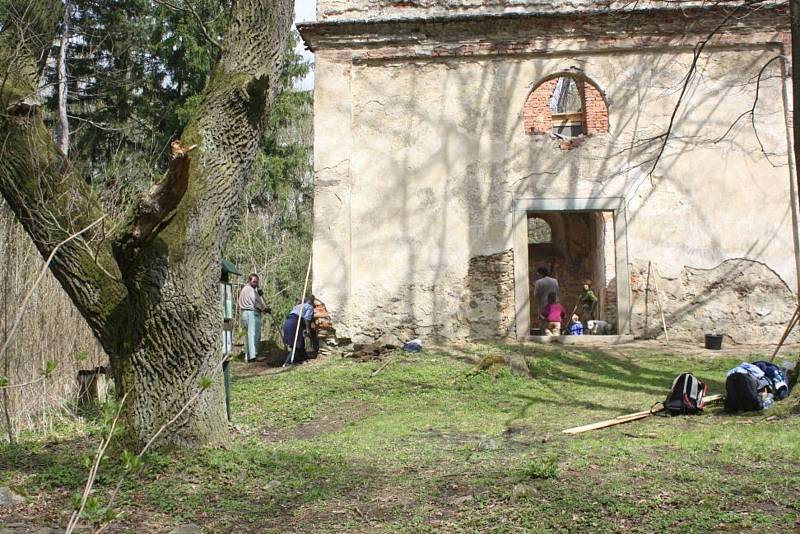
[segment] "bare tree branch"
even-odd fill
[[[723,135],[713,141],[713,144],[717,144],[726,138],[727,136],[741,119],[749,115],[752,128],[761,150],[767,161],[774,167],[780,166],[772,162],[760,138],[755,122],[755,111],[759,100],[760,86],[763,74],[769,65],[774,61],[787,58],[782,55],[776,55],[764,64],[757,75],[756,87],[754,99],[753,103],[750,109],[739,115],[728,128]]]
[[[765,0],[750,0],[733,8],[713,30],[709,33],[707,37],[695,45],[692,62],[684,80],[680,94],[672,112],[668,126],[664,135],[664,139],[649,171],[648,176],[652,182],[653,175],[664,152],[673,130],[676,118],[684,97],[691,81],[694,77],[700,56],[706,46],[710,41],[731,19],[741,8],[756,5]]]
[[[100,444],[88,477],[86,485],[82,494],[79,508],[71,516],[65,532],[65,534],[71,534],[77,525],[92,489],[100,464],[107,448],[113,437],[114,431],[122,411],[127,396],[127,392],[121,399],[115,416],[113,420],[106,438]]]

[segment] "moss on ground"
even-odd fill
[[[370,377],[381,362],[361,363],[334,358],[308,363],[289,372],[255,372],[234,366],[234,412],[237,426],[227,447],[151,455],[145,472],[123,484],[116,531],[166,531],[177,523],[194,522],[212,533],[245,527],[255,532],[516,532],[571,531],[575,532],[742,531],[777,532],[800,528],[800,417],[774,412],[730,416],[711,406],[703,416],[658,417],[574,436],[563,435],[560,430],[647,408],[664,397],[675,375],[688,369],[710,384],[711,393],[723,392],[725,370],[754,355],[680,355],[636,349],[587,350],[526,345],[475,344],[452,351],[445,348],[400,355],[377,376]],[[70,498],[86,480],[81,458],[92,454],[100,429],[89,423],[71,426],[45,440],[30,437],[14,447],[0,448],[0,482],[28,495],[29,503],[0,519],[43,525],[66,524]],[[532,377],[525,377],[493,364],[487,371],[474,363],[508,355],[525,357]],[[121,467],[114,456],[102,467],[97,492],[101,498],[113,488]]]

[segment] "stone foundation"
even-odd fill
[[[515,336],[514,315],[514,280],[513,251],[509,250],[492,255],[472,257],[469,261],[468,273],[465,282],[465,303],[462,307],[464,319],[468,328],[468,338],[482,339],[510,337]]]

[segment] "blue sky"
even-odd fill
[[[312,21],[316,19],[316,0],[295,0],[295,22],[308,21]],[[299,84],[302,89],[312,89],[314,82],[314,75],[313,71]],[[298,51],[302,53],[309,61],[313,61],[313,55],[305,49],[302,41],[298,46]]]

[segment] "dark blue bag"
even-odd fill
[[[777,400],[785,399],[789,393],[788,384],[784,373],[782,369],[773,363],[765,361],[757,361],[752,363],[762,370],[771,383],[771,387],[774,395]]]

